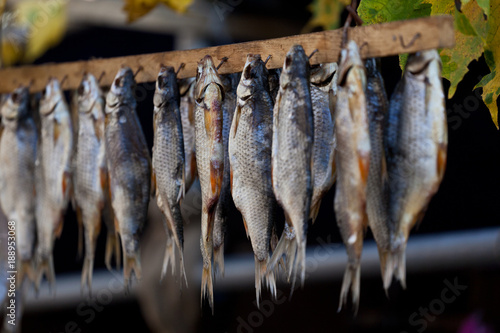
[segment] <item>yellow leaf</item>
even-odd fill
[[[193,0],[124,0],[125,4],[123,10],[128,13],[128,22],[130,23],[136,20],[150,12],[153,9],[160,3],[168,7],[177,12],[182,13],[186,12],[187,8],[192,4]]]
[[[339,27],[340,20],[340,16],[345,6],[350,3],[350,1],[342,0],[314,0],[308,7],[312,14],[312,18],[310,20],[303,29],[302,32],[306,33],[311,31],[320,26],[324,31],[325,30],[335,29]]]
[[[62,0],[55,0],[39,1],[30,0],[20,2],[15,11],[17,23],[24,27],[28,30],[28,39],[26,48],[23,59],[24,62],[32,62],[37,58],[43,54],[50,48],[58,44],[64,36],[67,24],[66,1]]]

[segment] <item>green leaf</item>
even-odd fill
[[[499,31],[500,23],[500,0],[492,0],[490,4],[488,20],[488,27],[486,35],[485,58],[490,69],[491,73],[482,78],[475,88],[483,87],[482,97],[486,105],[489,109],[492,119],[497,129],[499,128],[498,119],[498,109],[497,100],[500,93],[500,75],[498,75],[497,65],[500,64],[500,35]]]

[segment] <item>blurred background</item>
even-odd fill
[[[25,301],[21,332],[103,332],[132,330],[136,332],[271,332],[334,331],[367,332],[378,329],[388,332],[500,332],[500,228],[500,137],[480,96],[480,90],[472,91],[477,80],[489,72],[483,57],[469,65],[470,70],[447,105],[449,132],[448,160],[445,177],[420,226],[411,232],[408,251],[407,291],[394,282],[386,296],[382,287],[376,250],[371,233],[367,233],[361,273],[361,295],[359,313],[354,317],[349,305],[337,314],[338,299],[346,258],[333,211],[334,186],[323,201],[318,220],[308,230],[308,270],[304,287],[296,289],[291,298],[289,284],[278,284],[278,300],[271,300],[268,292],[264,291],[260,311],[255,304],[253,256],[239,213],[235,212],[230,216],[226,245],[226,276],[215,280],[215,311],[213,316],[207,304],[200,302],[201,257],[199,246],[201,197],[198,182],[191,188],[183,204],[185,223],[185,260],[189,286],[179,290],[179,279],[168,274],[164,281],[159,281],[165,238],[161,217],[155,201],[151,201],[148,221],[142,242],[144,278],[127,294],[123,291],[121,271],[108,272],[104,265],[105,232],[99,238],[95,268],[93,295],[90,300],[80,294],[81,260],[77,258],[77,225],[74,211],[68,210],[62,235],[55,245],[54,254],[57,284],[55,297],[50,296],[45,284],[37,298],[31,290]],[[157,1],[85,0],[7,1],[2,27],[2,52],[4,65],[13,66],[31,63],[64,62],[194,48],[287,36],[320,29],[313,14],[318,5],[332,17],[330,28],[336,28],[346,15],[338,1],[322,1],[232,0],[167,1],[155,7]],[[138,113],[150,147],[153,141],[152,120],[152,84],[138,85]],[[382,58],[382,71],[389,97],[401,75],[397,57]],[[125,3],[135,10],[123,11]],[[22,25],[23,20],[30,20],[31,25]],[[445,92],[450,85],[443,79]]]

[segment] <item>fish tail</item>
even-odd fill
[[[105,254],[105,264],[108,270],[111,271],[112,269],[111,260],[114,255],[115,259],[116,268],[119,269],[121,265],[121,260],[120,245],[117,233],[113,232],[111,232],[108,230],[106,243]]]
[[[383,286],[387,297],[388,297],[388,288],[390,287],[393,277],[396,263],[396,259],[392,252],[388,250],[379,249],[379,253],[381,272],[383,282]]]
[[[93,255],[86,255],[84,259],[84,263],[82,271],[81,282],[81,291],[83,295],[85,288],[86,285],[88,289],[88,296],[91,297],[92,295],[92,277],[93,273],[94,259]]]
[[[320,199],[315,202],[312,203],[310,209],[310,214],[309,218],[313,221],[311,222],[314,223],[319,213],[320,208],[321,204],[321,199]]]
[[[27,277],[31,282],[36,283],[36,274],[33,260],[22,260],[21,263],[19,271],[18,286],[22,284],[25,277]]]
[[[163,263],[161,275],[161,279],[162,281],[167,272],[169,263],[171,262],[172,268],[172,275],[174,274],[175,270],[175,249],[170,235],[169,235],[167,240],[166,245]]]
[[[53,262],[53,258],[52,253],[48,254],[48,255],[38,258],[36,272],[35,289],[38,290],[43,277],[45,275],[49,284],[49,290],[52,295],[55,295],[55,274]]]
[[[204,297],[208,297],[209,305],[211,307],[212,311],[212,315],[214,314],[213,293],[213,285],[212,274],[211,263],[209,263],[208,267],[203,266],[202,277],[202,281],[201,285],[202,291],[202,301]]]
[[[285,271],[288,271],[288,281],[290,278],[292,265],[289,263],[293,263],[295,259],[296,248],[294,248],[295,243],[292,241],[296,238],[292,227],[285,223],[285,229],[276,245],[273,246],[273,241],[271,241],[271,247],[273,251],[268,267],[268,270],[274,270],[278,263]],[[273,237],[277,237],[275,233]],[[284,264],[286,259],[286,265]]]
[[[396,268],[394,273],[397,280],[399,280],[401,285],[403,289],[406,289],[406,256],[405,254],[406,246],[403,246],[400,248],[393,254],[395,259],[395,264]]]
[[[214,255],[213,253],[214,259],[214,270],[216,275],[220,274],[223,278],[224,276],[225,271],[224,262],[224,243],[223,243],[218,247],[214,248]]]
[[[358,260],[356,263],[349,263],[345,271],[341,291],[339,304],[337,312],[341,312],[342,306],[346,304],[349,291],[351,291],[352,303],[354,310],[354,315],[356,315],[358,311],[359,306],[360,288],[360,265]]]
[[[131,255],[127,254],[124,255],[124,266],[123,270],[124,276],[124,283],[127,290],[128,291],[131,285],[132,271],[140,282],[142,275],[142,271],[141,267],[140,254],[136,252]]]
[[[260,308],[260,303],[262,284],[265,281],[268,288],[271,292],[272,297],[275,299],[276,297],[276,281],[275,276],[273,271],[268,271],[269,257],[264,260],[259,260],[255,255],[255,279],[256,297],[257,307]]]

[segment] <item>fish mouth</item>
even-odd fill
[[[430,50],[426,51],[423,51],[410,55],[407,62],[407,71],[414,75],[418,75],[424,72],[429,66],[433,61],[437,61],[442,67],[439,56],[435,50]]]
[[[223,84],[217,72],[217,70],[210,55],[206,55],[198,64],[198,68],[196,82],[195,93],[195,97],[197,101],[201,101],[208,86],[212,83],[214,83],[218,85],[222,93],[222,95],[224,100],[224,91]]]
[[[49,78],[49,81],[45,88],[42,92],[42,97],[41,101],[40,114],[46,116],[52,113],[62,99],[62,92],[60,89],[59,81],[55,78]],[[48,108],[42,106],[47,106],[48,104]]]

